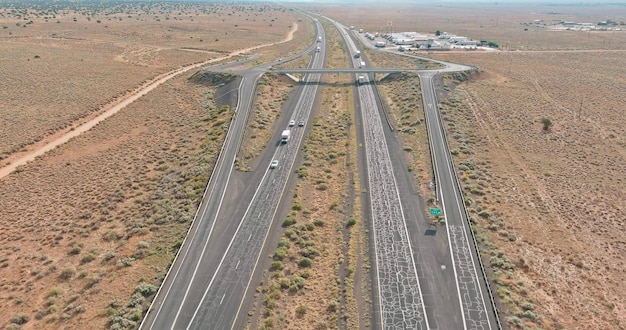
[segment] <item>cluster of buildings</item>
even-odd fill
[[[537,19],[531,22],[520,23],[525,26],[525,30],[532,26],[546,28],[550,30],[557,31],[571,30],[576,31],[621,31],[624,27],[624,22],[616,22],[611,20],[603,21],[596,23],[557,20],[547,21]]]
[[[392,33],[379,36],[387,40],[382,42],[380,41],[376,42],[376,47],[383,47],[387,45],[392,45],[399,46],[399,50],[415,48],[433,50],[448,50],[460,46],[467,48],[474,49],[479,45],[480,41],[470,40],[469,38],[462,36],[451,35],[444,32],[442,34],[434,36],[423,34],[416,32],[401,32],[397,33]],[[373,34],[369,33],[365,33],[365,37],[373,41],[380,35],[377,33]]]

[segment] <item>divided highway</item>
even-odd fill
[[[382,135],[373,133],[379,129],[383,110],[379,112],[371,98],[373,94],[369,81],[359,87],[359,92],[364,125],[368,173],[370,180],[370,195],[372,207],[372,217],[377,263],[382,328],[441,328],[485,329],[500,328],[488,283],[483,275],[480,259],[466,214],[461,191],[455,173],[444,130],[437,106],[436,94],[432,80],[439,72],[469,71],[472,67],[439,61],[446,68],[431,70],[418,70],[422,91],[435,174],[438,199],[441,203],[446,221],[445,227],[447,238],[444,242],[450,252],[442,251],[441,240],[436,241],[428,237],[428,232],[437,233],[436,229],[431,228],[421,233],[415,230],[426,227],[424,223],[414,219],[379,211],[394,205],[387,196],[380,195],[397,193],[399,188],[396,182],[385,187],[379,180],[392,180],[395,175],[401,177],[402,167],[396,165],[396,170],[387,170],[388,148]],[[425,311],[423,324],[419,319],[418,327],[397,322],[393,316],[386,315],[385,310],[397,311],[389,295],[398,294],[405,303],[403,312],[411,315],[405,294],[392,291],[384,292],[389,288],[384,282],[386,276],[380,268],[392,268],[384,259],[390,253],[402,264],[407,258],[397,257],[397,253],[403,249],[411,250],[415,245],[419,251],[410,257],[417,272],[397,272],[395,277],[405,283],[413,283],[415,277]],[[400,222],[407,231],[408,242],[404,243],[404,236],[396,233],[391,240],[398,245],[388,249],[382,242],[387,234]],[[349,50],[357,50],[348,34],[344,34]],[[415,216],[413,208],[403,205],[410,215]],[[439,246],[426,247],[425,242],[434,243]],[[410,189],[402,186],[403,193],[410,193]],[[411,198],[399,196],[398,200],[411,200]],[[412,301],[413,291],[407,300]],[[438,261],[440,269],[435,267]],[[374,177],[381,174],[385,177]],[[395,318],[401,318],[399,313]]]
[[[205,329],[209,323],[214,329],[227,329],[233,327],[241,310],[244,299],[250,288],[250,282],[259,260],[261,250],[265,243],[269,230],[290,174],[303,137],[304,127],[294,127],[289,141],[279,145],[274,153],[273,160],[279,160],[276,169],[267,168],[263,179],[245,213],[238,228],[218,266],[217,270],[213,277],[204,290],[203,296],[191,319],[188,329]],[[306,76],[304,80],[308,83],[304,88],[291,118],[295,121],[307,121],[315,99],[320,75],[315,74]],[[313,56],[311,67],[321,67],[325,61],[321,51]]]
[[[251,107],[258,76],[268,68],[268,64],[263,67],[252,69],[243,75],[236,115],[232,121],[222,150],[193,224],[169,272],[140,328],[145,329],[226,329],[234,328],[259,257],[288,178],[304,132],[302,127],[294,131],[289,143],[276,146],[273,158],[280,161],[276,169],[267,168],[242,217],[238,218],[238,213],[224,214],[224,204],[238,204],[239,200],[225,201],[226,192],[232,189],[230,182],[235,157],[241,141],[248,113]],[[307,122],[317,91],[317,84],[312,83],[303,88],[293,115],[294,120]],[[310,68],[321,68],[324,62],[324,51],[313,54]],[[320,73],[306,76],[308,82],[319,82]],[[324,37],[320,23],[316,25],[320,36]],[[247,198],[240,196],[242,201]]]
[[[367,75],[358,88],[369,195],[374,265],[374,327],[388,329],[491,329],[499,325],[494,309],[487,284],[480,271],[479,257],[466,215],[461,192],[455,173],[438,109],[433,80],[437,73],[466,70],[470,67],[442,62],[446,69],[419,71],[425,111],[439,198],[446,218],[446,236],[431,238],[424,235],[423,210],[416,201],[418,197],[408,197],[412,188],[402,179],[407,167],[389,145],[396,139],[383,122],[375,88]],[[280,203],[303,138],[304,127],[292,127],[290,140],[287,144],[271,143],[270,148],[275,148],[271,160],[278,160],[278,166],[257,172],[244,193],[232,181],[233,165],[243,134],[258,78],[271,64],[245,71],[239,91],[239,103],[214,171],[189,233],[140,328],[145,329],[224,329],[243,328],[242,315],[256,285],[253,280],[260,271],[257,267],[278,207]],[[324,62],[324,41],[308,48],[313,55],[305,76],[297,103],[288,119],[307,123],[313,106]],[[343,26],[334,22],[348,46],[353,62],[362,60],[353,58],[357,48]],[[317,34],[326,40],[321,25],[316,20]],[[341,72],[362,73],[362,69],[350,68]],[[381,69],[396,73],[402,69]],[[321,48],[321,52],[314,52],[318,44]]]

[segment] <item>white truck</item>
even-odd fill
[[[289,141],[290,135],[290,130],[284,130],[282,133],[281,139],[281,143],[287,143]]]
[[[366,79],[364,75],[359,75],[357,81],[358,79],[358,84],[364,84],[366,81]]]
[[[366,66],[366,63],[364,61],[360,61],[359,66],[359,68],[362,68]]]
[[[377,43],[376,41],[375,47],[386,47],[386,42],[382,41],[378,41]]]
[[[356,58],[360,58],[361,57],[361,53],[358,49],[355,53],[354,57]]]
[[[318,40],[316,41],[321,42],[322,40],[322,36],[318,36]]]
[[[321,51],[321,47],[318,46],[316,49],[316,52],[320,52]]]

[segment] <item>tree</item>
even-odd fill
[[[552,125],[552,124],[551,120],[547,118],[544,118],[540,120],[543,125],[543,131],[548,132],[546,131],[550,131],[549,130]]]

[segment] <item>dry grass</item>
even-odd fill
[[[459,89],[455,106],[447,115],[454,120],[462,142],[469,154],[460,153],[460,160],[470,156],[484,174],[476,183],[486,194],[479,198],[481,207],[501,220],[475,218],[483,228],[493,230],[493,234],[484,234],[517,265],[513,275],[525,284],[521,293],[531,299],[544,316],[544,327],[587,328],[608,328],[624,326],[626,304],[621,279],[626,266],[623,261],[626,250],[620,234],[626,214],[623,185],[626,180],[624,162],[626,158],[626,124],[620,111],[619,89],[626,81],[613,73],[612,65],[626,65],[622,57],[615,53],[583,53],[558,55],[559,66],[551,65],[558,59],[554,53],[538,53],[506,57],[497,55],[458,59],[480,66],[483,72]],[[549,118],[554,124],[547,133],[542,129],[541,118]],[[505,294],[504,300],[514,300],[515,295]],[[587,90],[592,84],[594,93]]]
[[[214,88],[185,81],[192,74],[183,74],[167,82],[86,133],[20,168],[0,182],[0,292],[0,325],[12,328],[24,323],[24,328],[57,329],[65,325],[77,328],[135,327],[172,260],[188,228],[225,133],[224,128],[231,115],[227,107],[216,108],[213,101]],[[0,23],[8,27],[1,30],[2,71],[11,73],[0,80],[2,97],[8,101],[0,104],[3,146],[2,157],[44,136],[66,130],[101,110],[101,106],[158,74],[180,66],[221,56],[211,51],[186,51],[179,48],[197,48],[188,41],[212,27],[240,39],[221,38],[214,43],[219,53],[281,39],[296,17],[279,7],[260,5],[182,5],[175,10],[168,4],[137,4],[122,8],[123,15],[99,9],[88,20],[84,14],[59,9],[52,22],[52,14],[29,10],[27,20],[17,16],[22,11],[0,9]],[[248,31],[231,29],[232,23],[255,26]],[[34,22],[18,29],[14,21]],[[222,24],[215,22],[215,15],[225,18]],[[218,8],[216,12],[205,12],[206,8]]]
[[[214,58],[223,53],[280,40],[298,18],[290,11],[282,7],[265,5],[183,4],[154,3],[113,5],[109,7],[93,7],[57,9],[56,15],[48,8],[29,8],[27,12],[9,7],[0,8],[0,48],[2,52],[0,70],[4,73],[0,79],[0,139],[4,142],[0,148],[0,160],[11,154],[64,129],[68,131],[74,122],[102,110],[103,106],[137,87],[140,83],[177,67]],[[285,43],[283,51],[295,47],[293,43]]]
[[[144,281],[157,284],[164,275],[193,216],[224,134],[222,126],[215,123],[228,121],[230,114],[212,105],[212,89],[187,83],[184,75],[172,80],[90,131],[21,168],[20,172],[5,178],[0,187],[2,197],[0,206],[2,256],[7,264],[2,270],[2,323],[8,322],[10,317],[20,312],[32,316],[29,324],[37,328],[56,328],[67,321],[77,327],[102,327],[109,321],[107,316],[119,314],[137,285]],[[52,305],[45,293],[53,287],[58,287],[62,290]],[[122,306],[108,306],[116,299]],[[140,315],[143,310],[140,303],[137,307]]]

